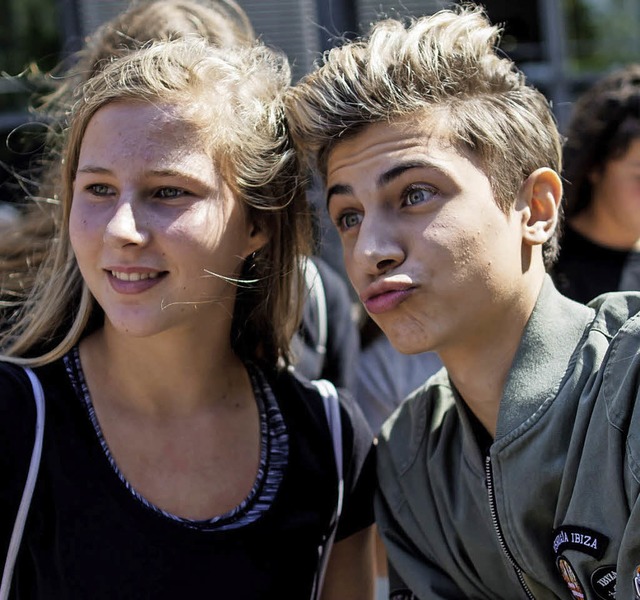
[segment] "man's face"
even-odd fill
[[[367,311],[399,351],[410,354],[431,350],[444,354],[459,349],[481,348],[508,326],[510,312],[521,308],[525,295],[523,288],[523,217],[517,205],[506,214],[498,208],[488,178],[471,156],[464,155],[433,127],[433,119],[421,122],[416,119],[410,126],[402,123],[375,123],[338,145],[330,152],[327,168],[327,202],[329,213],[341,236],[347,272]]]

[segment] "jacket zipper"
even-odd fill
[[[491,458],[488,454],[485,459],[485,465],[486,479],[491,517],[495,532],[501,548],[504,554],[511,565],[526,595],[529,600],[535,600],[535,597],[529,588],[524,578],[523,572],[517,564],[507,545],[500,527],[496,506],[495,493],[492,477]]]

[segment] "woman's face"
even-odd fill
[[[71,243],[81,272],[90,290],[105,313],[105,326],[133,336],[150,336],[174,329],[187,329],[206,335],[210,332],[226,334],[231,326],[237,285],[231,280],[238,277],[245,258],[264,244],[267,238],[249,222],[243,206],[227,186],[193,125],[185,121],[176,107],[128,101],[109,104],[98,110],[89,123],[82,142],[74,185],[69,227]]]
[[[607,162],[602,169],[589,175],[593,190],[590,205],[582,219],[587,225],[580,228],[580,219],[576,219],[580,230],[595,241],[608,246],[624,249],[640,248],[640,139],[636,139],[630,145],[627,151],[620,157]]]

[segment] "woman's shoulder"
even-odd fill
[[[15,412],[20,410],[21,408],[32,395],[32,387],[26,372],[23,368],[18,365],[4,361],[0,361],[0,414],[6,414],[7,411]]]
[[[36,418],[36,407],[31,384],[26,373],[21,367],[0,360],[0,475],[5,483],[7,495],[21,486],[22,477],[26,472],[35,438]],[[5,497],[2,493],[0,500],[4,501]]]
[[[327,421],[326,407],[321,389],[317,384],[294,371],[284,370],[274,375],[272,382],[273,388],[281,408],[286,413],[304,413],[314,417],[314,421],[321,423],[324,429]],[[364,416],[362,411],[350,392],[346,388],[336,387],[335,390],[337,395],[343,427],[370,442],[373,440],[373,435]]]

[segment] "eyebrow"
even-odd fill
[[[198,176],[172,169],[159,169],[143,173],[144,176],[165,178],[178,177],[184,180],[192,182],[195,184],[206,185]],[[103,167],[91,165],[86,165],[76,171],[76,174],[87,174],[110,175],[114,173],[111,169]]]
[[[109,169],[92,165],[88,165],[83,167],[76,170],[76,173],[97,174],[106,174],[111,172]]]
[[[383,187],[399,177],[407,171],[416,168],[429,168],[441,170],[441,168],[428,161],[412,161],[406,163],[400,164],[386,171],[379,176],[376,182],[376,186],[378,189]],[[328,208],[332,195],[346,195],[354,193],[352,186],[341,184],[335,184],[328,189],[326,199],[326,205]]]

